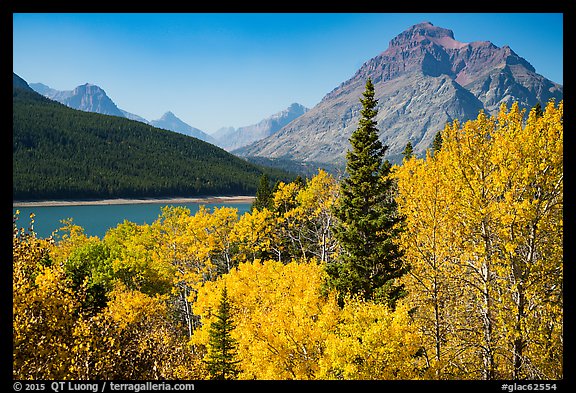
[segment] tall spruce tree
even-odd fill
[[[226,287],[224,286],[215,322],[210,325],[209,336],[210,336],[206,361],[208,371],[212,379],[223,380],[235,379],[239,372],[237,365],[239,361],[235,359],[236,353],[236,341],[232,338],[230,334],[235,328],[231,313],[231,306],[229,302]]]
[[[348,293],[360,295],[365,299],[371,299],[388,303],[392,308],[403,293],[403,288],[394,282],[406,272],[401,259],[402,255],[396,242],[400,230],[398,225],[400,221],[394,196],[395,192],[393,181],[388,177],[392,165],[383,158],[388,147],[381,144],[375,118],[377,114],[375,94],[372,82],[369,78],[363,94],[361,116],[358,127],[350,137],[351,149],[347,154],[346,176],[341,183],[341,195],[335,208],[335,214],[340,221],[335,228],[335,234],[342,248],[342,253],[340,259],[327,265],[328,285],[338,290],[341,304],[343,296]]]
[[[541,117],[545,114],[544,113],[542,109],[542,106],[540,102],[537,102],[535,106],[532,108],[536,111],[536,115],[537,117]]]
[[[442,135],[440,130],[436,134],[432,144],[432,154],[434,154],[439,151],[441,150],[443,141]]]
[[[405,160],[409,160],[413,155],[413,147],[410,141],[408,141],[403,152],[402,151],[403,159]]]
[[[274,197],[273,194],[273,190],[270,186],[268,177],[266,174],[262,174],[260,178],[259,185],[256,192],[256,197],[251,207],[251,210],[255,209],[262,210],[265,208],[272,209]]]

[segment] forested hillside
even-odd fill
[[[15,87],[13,91],[13,199],[20,200],[44,199],[179,196],[250,194],[255,192],[260,177],[264,172],[273,180],[288,180],[291,176],[285,172],[254,165],[236,157],[217,147],[193,138],[127,119],[75,110],[45,98],[34,92]]]

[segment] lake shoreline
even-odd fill
[[[110,199],[88,200],[57,200],[35,201],[13,201],[13,208],[24,207],[43,207],[66,206],[112,205],[135,204],[184,204],[188,203],[209,204],[221,204],[252,203],[256,197],[250,196],[210,196],[208,197],[191,197],[187,198],[183,197],[165,198],[120,198]]]

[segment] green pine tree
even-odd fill
[[[273,205],[273,190],[270,186],[269,179],[266,174],[261,174],[259,185],[256,192],[256,197],[251,207],[252,211],[254,209],[262,210],[265,208],[271,210]]]
[[[230,333],[234,330],[235,326],[232,319],[231,310],[226,287],[223,288],[216,321],[210,325],[209,334],[210,338],[209,341],[207,359],[205,360],[211,379],[224,380],[235,379],[239,372],[238,366],[239,361],[235,359],[236,353],[236,341],[232,338]]]
[[[441,131],[438,131],[436,134],[432,144],[432,154],[434,154],[439,151],[440,151],[442,147],[443,139],[441,133]]]
[[[544,113],[543,114],[542,106],[540,102],[536,102],[538,103],[532,108],[536,111],[536,116],[538,117],[542,117]]]
[[[306,185],[306,183],[304,179],[303,179],[299,174],[293,182],[294,183],[300,188],[304,188]]]
[[[409,160],[413,155],[413,147],[410,141],[408,141],[402,154],[404,158],[404,160]]]
[[[363,106],[359,126],[350,137],[351,149],[347,154],[347,177],[341,181],[341,195],[335,209],[335,214],[339,221],[335,228],[335,234],[342,248],[341,258],[325,267],[329,276],[328,285],[339,290],[341,305],[343,296],[347,293],[360,295],[365,299],[371,299],[386,302],[393,307],[396,300],[402,296],[403,290],[401,286],[395,285],[395,280],[405,273],[401,252],[395,242],[400,230],[397,225],[400,221],[394,196],[394,184],[388,176],[392,165],[383,159],[387,147],[380,142],[375,118],[377,114],[377,101],[374,97],[374,86],[369,78],[361,100]]]

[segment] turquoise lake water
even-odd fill
[[[34,230],[38,237],[48,237],[56,230],[63,226],[61,220],[72,218],[74,223],[84,228],[86,235],[103,237],[108,229],[115,227],[126,220],[139,224],[150,224],[157,219],[161,212],[161,208],[165,206],[183,206],[189,208],[192,214],[198,211],[200,204],[211,210],[215,207],[221,207],[226,206],[238,209],[239,216],[250,210],[251,203],[217,204],[209,204],[189,203],[181,204],[151,203],[149,204],[96,205],[74,206],[28,207],[13,207],[13,214],[19,209],[18,228],[28,228],[30,223],[29,216],[31,212],[35,214]]]

